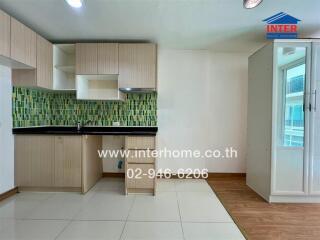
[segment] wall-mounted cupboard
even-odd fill
[[[119,43],[76,43],[76,75],[107,75],[112,74],[118,75],[119,72],[118,67],[118,51]]]
[[[135,44],[130,43],[126,44],[119,44],[119,86],[122,91],[135,90],[156,91],[157,86],[156,82],[156,69],[157,53],[155,44]]]
[[[36,39],[36,69],[12,69],[12,80],[14,86],[31,87],[36,87],[48,89],[53,89],[53,51],[52,44],[44,38],[37,34]]]
[[[10,58],[10,35],[10,16],[4,12],[0,10],[0,56]]]
[[[88,100],[106,100],[121,101],[125,99],[125,95],[120,90],[119,92],[118,76],[116,75],[76,75],[76,81],[77,99]]]
[[[76,89],[75,82],[75,44],[54,44],[53,47],[53,89],[56,90],[74,90]]]
[[[41,88],[52,90],[76,90],[78,99],[107,100],[123,100],[124,96],[123,92],[138,91],[143,92],[156,91],[157,87],[156,75],[157,55],[157,51],[156,44],[146,43],[84,43],[56,44],[54,45],[17,20],[0,10],[0,64],[8,66],[12,68],[12,80],[14,86]]]
[[[37,34],[28,27],[23,24],[17,20],[13,18],[11,18],[11,57],[12,59],[29,66],[33,68],[36,68],[37,56],[36,50],[37,40]]]
[[[96,43],[76,43],[76,87],[78,99],[86,99],[123,100],[124,96],[122,92],[131,91],[156,91],[156,44],[140,44]]]
[[[77,43],[76,46],[76,82],[77,98],[87,100],[124,100],[124,94],[119,91],[118,76],[118,43]]]
[[[14,86],[33,87],[37,87],[49,89],[53,89],[53,52],[51,43],[28,27],[4,12],[0,10],[0,64],[12,68],[12,81]]]
[[[0,64],[7,66],[14,69],[32,69],[36,67],[36,38],[37,34],[28,27],[23,24],[17,20],[11,17],[7,14],[0,10]]]

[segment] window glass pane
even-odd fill
[[[301,64],[296,66],[286,69],[284,75],[285,79],[285,105],[284,128],[284,137],[283,141],[285,146],[304,146],[304,119],[303,104],[305,81],[305,64]]]

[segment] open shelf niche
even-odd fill
[[[119,91],[118,75],[76,75],[76,81],[77,99],[86,100],[104,100],[125,101],[125,94]]]
[[[75,44],[54,44],[53,47],[53,89],[56,90],[75,91],[76,89],[75,78],[76,80],[75,73]]]

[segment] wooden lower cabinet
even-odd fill
[[[22,189],[34,189],[39,190],[54,189],[66,191],[77,191],[86,192],[102,177],[102,161],[99,157],[97,151],[101,146],[102,139],[101,136],[74,136],[70,135],[66,136],[62,135],[57,136],[49,135],[15,135],[15,185]]]
[[[135,188],[137,190],[142,189],[146,189],[144,190],[150,189],[152,193],[153,192],[154,186],[154,180],[150,174],[149,171],[154,169],[154,164],[133,164],[127,163],[126,169],[127,173],[127,182],[126,186],[129,191],[134,191]]]
[[[127,136],[125,139],[125,147],[129,154],[125,161],[125,173],[126,171],[125,180],[125,190],[126,194],[133,193],[150,193],[154,195],[155,193],[156,180],[155,173],[155,168],[156,160],[150,156],[148,156],[147,151],[154,150],[155,148],[155,137],[145,136]]]
[[[54,139],[52,136],[44,136],[36,135],[22,136],[15,136],[15,178],[16,186],[31,187],[54,187]]]
[[[56,187],[81,187],[81,172],[82,150],[82,136],[54,136],[55,144],[55,153],[54,176],[54,180],[55,178],[54,185]]]
[[[155,137],[151,136],[129,136],[125,137],[125,148],[130,150],[134,149],[141,150],[147,150],[147,149],[151,150],[155,149]]]
[[[102,136],[90,135],[85,135],[87,136],[83,136],[82,143],[82,192],[84,193],[88,191],[92,186],[94,186],[97,181],[101,178],[103,170],[102,164],[102,160],[99,156],[97,151],[98,149],[102,149]]]

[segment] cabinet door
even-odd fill
[[[55,136],[55,162],[54,177],[55,181],[54,185],[57,187],[81,187],[81,157],[82,159],[81,149],[82,141],[81,136]]]
[[[36,33],[15,19],[11,17],[11,57],[12,59],[27,65],[34,68],[36,67]]]
[[[34,135],[15,135],[15,175],[16,185],[22,187],[49,187],[53,186],[54,178],[54,136]]]
[[[98,150],[102,149],[102,137],[100,136],[90,135],[89,135],[82,136],[82,188],[82,192],[84,193],[88,191],[91,187],[95,185],[97,181],[101,178],[102,174],[102,160],[99,156],[98,154]]]
[[[117,43],[98,43],[98,74],[117,74],[119,73],[118,64],[118,48],[119,44]]]
[[[98,48],[96,43],[77,43],[76,46],[76,74],[79,75],[84,75],[97,74],[98,72],[98,67],[97,63],[98,59]]]
[[[125,139],[125,149],[135,149],[144,150],[151,149],[149,150],[155,149],[155,137],[153,136],[126,136]]]
[[[49,89],[53,89],[53,47],[51,43],[39,35],[37,37],[37,68],[36,70],[37,86]]]
[[[154,164],[155,162],[155,158],[151,156],[148,156],[148,151],[146,150],[130,150],[127,158],[126,159],[127,163],[150,163]],[[149,153],[150,155],[150,152]]]
[[[25,29],[24,25],[15,19],[11,17],[11,57],[12,59],[22,63],[24,63],[25,59],[25,41],[24,39]]]
[[[37,60],[36,62],[37,56],[37,52],[36,48],[37,44],[37,34],[29,28],[25,26],[24,25],[24,29],[25,51],[25,59],[24,63],[29,66],[36,68]]]
[[[0,55],[7,57],[10,57],[10,16],[8,15],[4,12],[0,10]]]
[[[127,189],[153,189],[154,187],[154,178],[151,178],[151,176],[149,176],[149,173],[150,169],[154,169],[154,164],[129,164],[128,162],[126,172],[126,185]]]
[[[147,88],[156,89],[156,44],[119,44],[119,88]]]

